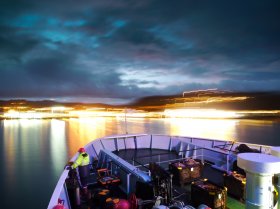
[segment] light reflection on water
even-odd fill
[[[64,166],[67,162],[76,152],[78,148],[83,146],[94,139],[110,135],[126,133],[126,129],[124,118],[108,118],[90,118],[59,120],[55,119],[51,120],[6,120],[0,121],[0,155],[0,163],[3,167],[0,170],[0,193],[4,195],[1,208],[17,208],[21,205],[28,205],[29,208],[46,208],[54,188]],[[144,118],[129,118],[127,122],[127,133],[134,134],[149,133],[188,136],[217,139],[234,140],[255,143],[279,145],[278,138],[280,131],[280,123],[275,121],[220,119],[203,119],[169,118],[156,119]]]
[[[173,118],[169,120],[170,127],[170,131],[171,135],[175,135],[188,136],[204,138],[217,139],[232,140],[236,139],[236,134],[235,129],[238,122],[237,120],[217,119],[193,119],[183,118],[181,119],[177,118]]]
[[[63,168],[65,164],[65,161],[64,163],[59,159],[63,159],[67,158],[67,154],[69,154],[65,152],[67,143],[66,144],[65,126],[65,121],[59,120],[51,120],[50,137],[50,155],[52,164],[55,171],[56,172],[62,171],[61,170],[61,168]]]

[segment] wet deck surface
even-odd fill
[[[147,167],[150,162],[155,162],[167,170],[170,162],[163,162],[166,161],[172,161],[181,160],[182,158],[178,156],[176,152],[156,149],[139,149],[137,150],[122,150],[114,153],[125,160],[134,165],[139,167],[139,169],[145,170],[146,168],[140,165],[144,165]],[[204,163],[201,179],[205,178],[217,185],[223,187],[223,175],[224,173],[216,169],[212,168],[210,164]],[[180,185],[174,185],[173,190],[173,196],[180,196],[179,200],[184,200],[185,204],[190,204],[191,190],[191,183],[178,186]],[[232,209],[241,209],[245,208],[244,204],[233,198],[229,197],[227,199],[227,208]],[[91,176],[91,180],[92,184],[88,187],[92,193],[95,193],[101,189],[96,183],[96,173],[93,169],[93,173]],[[117,194],[122,197],[126,195],[116,188],[108,188],[115,194]],[[95,209],[102,208],[101,206],[97,206],[91,202],[90,204],[90,208]],[[86,207],[87,204],[83,203],[80,208]]]
[[[159,165],[167,170],[171,160],[171,162],[173,162],[182,160],[182,159],[176,152],[172,151],[169,152],[165,150],[153,149],[142,149],[138,150],[122,150],[114,153],[125,160],[132,164],[136,166],[140,166],[139,169],[144,169],[139,165],[146,165],[146,166],[151,162],[155,162],[159,164]],[[220,186],[223,186],[223,175],[224,173],[216,169],[212,168],[210,164],[205,163],[203,168],[202,177],[202,178],[206,178],[210,180],[212,182]],[[170,162],[165,162],[168,161]]]
[[[167,161],[181,159],[180,156],[178,156],[176,152],[172,151],[163,150],[157,149],[140,149],[136,150],[122,150],[114,153],[128,162],[134,165],[135,166],[140,166],[139,168],[141,169],[141,165],[146,165],[146,166],[151,162],[155,162],[167,169],[169,164],[170,163],[164,161]]]
[[[166,161],[178,161],[182,159],[175,151],[169,151],[157,149],[141,149],[137,150],[122,150],[114,153],[128,162],[137,166],[141,164],[143,165],[147,165],[151,162],[156,162],[164,168],[168,170],[169,162],[163,162]],[[223,180],[223,176],[224,172],[221,171],[214,168],[209,164],[205,163],[203,168],[202,175],[201,179],[207,179],[217,185],[223,187],[224,183]],[[186,199],[187,204],[190,200],[190,183],[182,186],[178,186],[174,185],[174,196],[177,192],[177,195],[183,194],[185,191],[186,195],[182,195],[182,198]],[[228,196],[227,201],[227,208],[232,209],[241,209],[246,208],[244,204],[232,197]]]

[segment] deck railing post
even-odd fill
[[[229,171],[229,154],[227,154],[227,163],[226,161],[227,169],[226,167],[228,173]]]
[[[197,146],[195,145],[193,149],[193,155],[194,157],[192,158],[197,159]]]
[[[202,148],[202,159],[201,160],[204,165],[204,148]]]
[[[69,209],[71,209],[70,201],[67,188],[66,183],[64,183],[63,187],[65,195],[67,200],[66,203]]]
[[[130,179],[131,173],[128,173],[127,176],[127,195],[129,195],[130,191]]]

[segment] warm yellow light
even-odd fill
[[[215,139],[230,140],[235,139],[236,137],[236,127],[239,121],[238,119],[209,119],[189,118],[167,118],[165,119],[170,125],[169,133],[172,135],[177,135],[207,138]]]
[[[116,116],[116,112],[104,111],[98,111],[92,110],[87,111],[83,110],[84,111],[70,111],[69,114],[70,116],[75,117],[83,118],[92,117],[112,117]]]
[[[20,114],[18,111],[10,110],[8,112],[4,113],[4,117],[9,118],[19,118],[19,114]]]
[[[53,111],[64,111],[68,108],[66,108],[62,106],[55,106],[50,109]]]
[[[4,117],[7,118],[12,118],[29,119],[38,119],[43,117],[42,113],[38,113],[34,111],[21,112],[13,110],[9,110],[8,112],[4,113]]]
[[[164,112],[165,117],[192,118],[213,118],[211,119],[220,118],[238,118],[244,116],[241,114],[239,114],[233,111],[227,111],[211,109],[166,109]]]

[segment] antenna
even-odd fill
[[[125,110],[125,134],[128,134],[127,127],[127,109],[126,106],[124,112]]]

